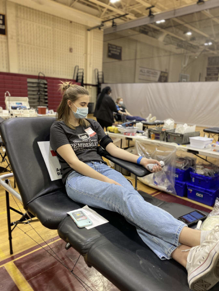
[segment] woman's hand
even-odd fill
[[[117,185],[122,186],[122,185],[115,181],[111,179],[106,177],[105,182],[112,184],[113,184]]]
[[[140,162],[140,164],[146,168],[147,170],[147,165],[152,164],[154,164],[153,171],[151,172],[158,172],[162,170],[162,168],[160,164],[157,160],[149,159],[147,159],[143,157]]]

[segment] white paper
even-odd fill
[[[38,142],[39,147],[46,165],[48,171],[50,176],[51,181],[58,180],[62,178],[61,169],[61,167],[58,159],[53,150],[51,149],[49,141],[45,141],[43,142]]]
[[[82,208],[85,213],[89,218],[92,222],[93,224],[91,226],[87,226],[86,229],[90,229],[106,223],[110,221],[107,220],[103,217],[97,213],[97,212],[87,206],[87,205]]]
[[[92,225],[91,226],[87,226],[86,229],[90,229],[106,223],[109,221],[107,220],[100,215],[96,212],[87,206],[87,205],[82,208],[68,212],[69,213],[77,212],[79,211],[83,211],[86,216],[92,221]]]

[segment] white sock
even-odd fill
[[[200,244],[202,244],[210,233],[212,231],[201,231],[201,235]]]

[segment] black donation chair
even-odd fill
[[[13,172],[15,178],[19,189],[20,195],[4,181],[10,174],[2,176],[0,182],[3,187],[13,195],[22,200],[23,206],[26,211],[26,217],[21,217],[22,221],[30,216],[36,216],[44,226],[50,229],[57,229],[60,237],[67,243],[67,247],[72,247],[78,251],[84,258],[88,266],[93,267],[106,277],[121,290],[128,291],[163,291],[169,290],[188,291],[187,276],[186,270],[174,260],[166,261],[161,261],[157,257],[143,242],[137,234],[135,228],[131,225],[119,214],[104,210],[98,209],[93,209],[107,219],[109,223],[90,229],[79,229],[67,214],[68,211],[77,209],[83,206],[69,199],[65,192],[65,188],[61,180],[51,181],[37,142],[40,141],[49,141],[49,132],[54,119],[45,117],[40,118],[29,118],[9,119],[2,124],[2,136]],[[164,209],[177,217],[191,211],[192,209],[182,205],[164,202],[152,197],[149,195],[141,192],[145,200]],[[149,173],[147,170],[140,166],[111,157],[106,152],[102,152],[106,157],[124,167],[138,176],[143,176]],[[11,229],[9,214],[9,238]],[[217,285],[212,290],[217,291],[219,286]],[[8,214],[10,211],[10,205],[8,205]],[[10,240],[11,251],[12,253],[12,245]]]

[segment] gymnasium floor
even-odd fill
[[[0,290],[5,291],[23,291],[38,290],[42,291],[67,290],[77,290],[114,291],[118,289],[97,271],[93,268],[88,267],[81,256],[73,249],[65,250],[65,244],[58,236],[56,230],[50,230],[45,228],[38,221],[28,225],[19,224],[12,234],[13,238],[13,243],[14,255],[10,256],[9,251],[5,195],[3,188],[0,188],[0,256]],[[179,203],[208,212],[213,208],[194,202],[190,200],[161,192],[147,186],[138,181],[138,190],[142,190],[159,199],[166,201]],[[21,203],[11,196],[10,201],[11,206],[23,212]],[[20,218],[19,214],[12,212],[12,221],[16,221]],[[63,263],[57,262],[54,257],[55,253]],[[74,270],[71,274],[68,270],[72,270],[74,266]],[[10,182],[13,183],[13,178]]]

